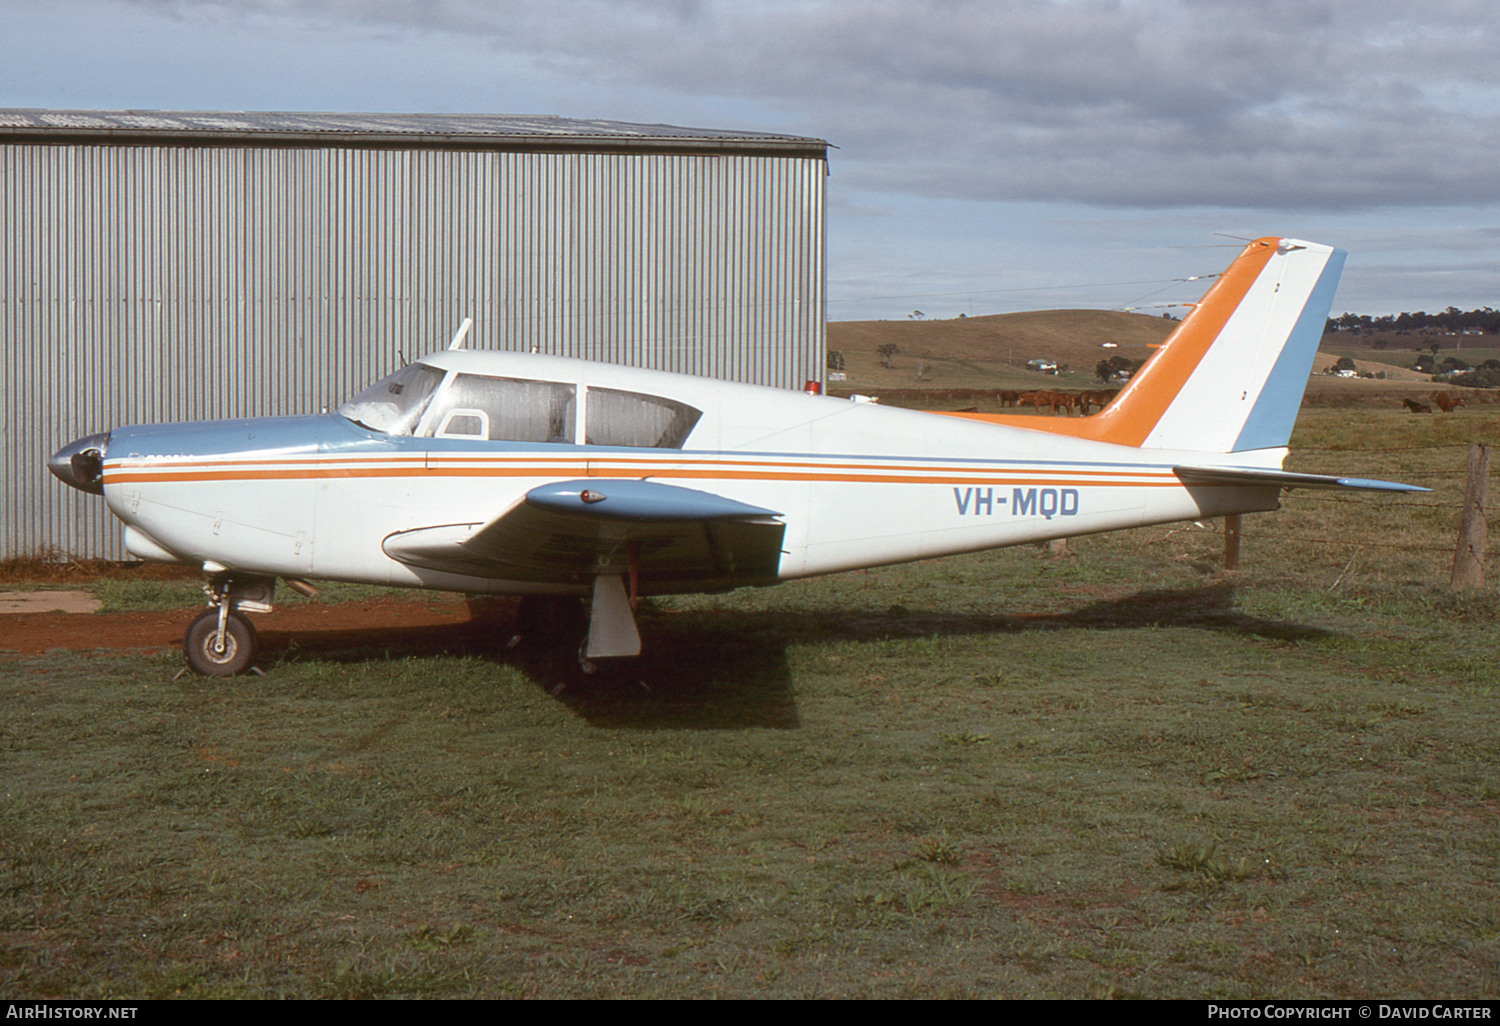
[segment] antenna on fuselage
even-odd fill
[[[466,317],[459,328],[448,348],[450,351],[462,348],[465,339],[473,324],[473,319],[470,317]]]

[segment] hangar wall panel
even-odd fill
[[[25,142],[0,143],[0,344],[3,351],[0,488],[3,504],[0,558],[45,552],[124,559],[118,529],[99,500],[63,487],[44,470],[45,457],[72,439],[119,424],[306,413],[330,407],[418,354],[445,347],[464,316],[476,320],[468,346],[550,353],[793,388],[823,376],[825,337],[823,218],[825,160],[780,155],[371,148],[299,145],[153,145]]]

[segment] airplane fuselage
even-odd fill
[[[274,576],[355,581],[475,592],[588,591],[576,574],[503,576],[445,571],[405,563],[386,552],[391,536],[441,525],[480,527],[513,507],[533,489],[558,480],[596,481],[605,496],[611,480],[644,480],[686,488],[776,512],[785,528],[774,573],[717,585],[756,584],[1154,523],[1276,508],[1278,487],[1186,485],[1171,469],[1183,456],[832,398],[519,354],[453,353],[433,362],[564,383],[582,395],[602,381],[635,394],[649,392],[704,412],[680,448],[395,435],[334,415],[115,428],[110,437],[102,482],[109,507],[127,526],[127,547],[137,556]],[[668,568],[642,577],[642,593],[705,590],[701,577],[674,579]],[[1237,465],[1279,466],[1284,449],[1236,456]],[[586,403],[580,401],[574,439],[591,437]]]

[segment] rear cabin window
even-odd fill
[[[592,445],[667,448],[681,448],[701,416],[701,411],[674,400],[627,391],[589,387],[586,396],[586,443]]]
[[[426,431],[436,437],[554,443],[572,443],[575,435],[575,386],[561,383],[495,377],[458,373],[436,399],[426,416]]]

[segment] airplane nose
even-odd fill
[[[52,474],[65,483],[80,490],[94,494],[103,494],[102,466],[110,434],[106,432],[81,438],[60,449],[48,459],[47,465]]]

